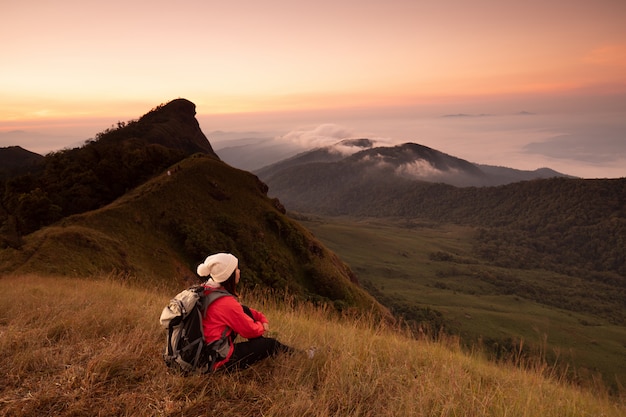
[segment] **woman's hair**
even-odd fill
[[[238,291],[237,293],[236,273],[236,269],[235,269],[228,279],[221,284],[228,292],[235,296],[239,296]]]

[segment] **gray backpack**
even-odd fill
[[[185,374],[190,373],[205,373],[213,370],[215,363],[225,359],[230,349],[230,342],[227,336],[228,328],[224,331],[220,339],[208,345],[205,343],[202,322],[208,307],[213,301],[224,296],[233,296],[225,290],[213,290],[206,295],[204,293],[206,288],[202,286],[193,286],[176,295],[163,310],[160,317],[160,323],[167,330],[166,348],[163,356],[167,367],[177,368]]]

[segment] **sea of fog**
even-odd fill
[[[376,140],[382,146],[414,142],[475,163],[529,170],[547,167],[565,174],[586,178],[613,178],[626,177],[626,119],[623,115],[610,113],[567,115],[520,112],[511,114],[475,114],[455,113],[432,116],[397,117],[361,117],[308,120],[298,123],[294,120],[286,123],[265,119],[239,130],[237,123],[224,129],[211,131],[203,128],[217,152],[235,147],[241,152],[249,152],[254,148],[259,159],[255,166],[241,166],[247,169],[255,169],[296,153],[316,147],[330,145],[347,138],[367,138]],[[267,160],[262,149],[272,149]],[[210,118],[200,124],[215,124]]]

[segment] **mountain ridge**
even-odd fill
[[[417,143],[409,142],[393,146],[376,146],[374,141],[366,139],[341,141],[329,146],[316,148],[253,171],[272,187],[272,183],[277,176],[292,177],[295,173],[288,171],[295,166],[301,166],[298,172],[302,173],[302,167],[309,163],[339,163],[354,164],[354,169],[374,175],[371,171],[379,169],[381,175],[391,175],[416,181],[442,183],[460,187],[479,187],[503,185],[515,182],[540,178],[559,177],[572,177],[547,168],[542,168],[532,171],[524,171],[510,168],[476,164],[447,154]],[[330,165],[325,169],[332,170]],[[352,152],[345,151],[351,148]]]
[[[3,189],[0,223],[5,225],[0,230],[8,228],[11,235],[18,236],[27,234],[67,216],[96,209],[109,203],[150,178],[192,154],[201,153],[219,161],[219,158],[202,132],[195,117],[195,105],[186,99],[178,99],[158,106],[137,120],[122,122],[95,135],[95,139],[87,140],[82,146],[50,153],[40,159],[37,171],[7,177]],[[0,233],[0,237],[7,233]]]

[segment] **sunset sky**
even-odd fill
[[[211,141],[211,131],[232,132],[231,138],[253,134],[287,140],[300,132],[300,140],[323,126],[331,126],[328,140],[349,136],[375,135],[392,143],[414,141],[470,161],[530,170],[544,166],[582,177],[625,177],[626,169],[626,0],[567,0],[543,1],[473,0],[321,0],[305,2],[279,0],[247,1],[180,0],[176,1],[0,0],[0,146],[20,145],[39,154],[73,145],[118,122],[136,119],[159,104],[181,97],[195,102],[201,127]],[[442,117],[461,114],[465,117]]]

